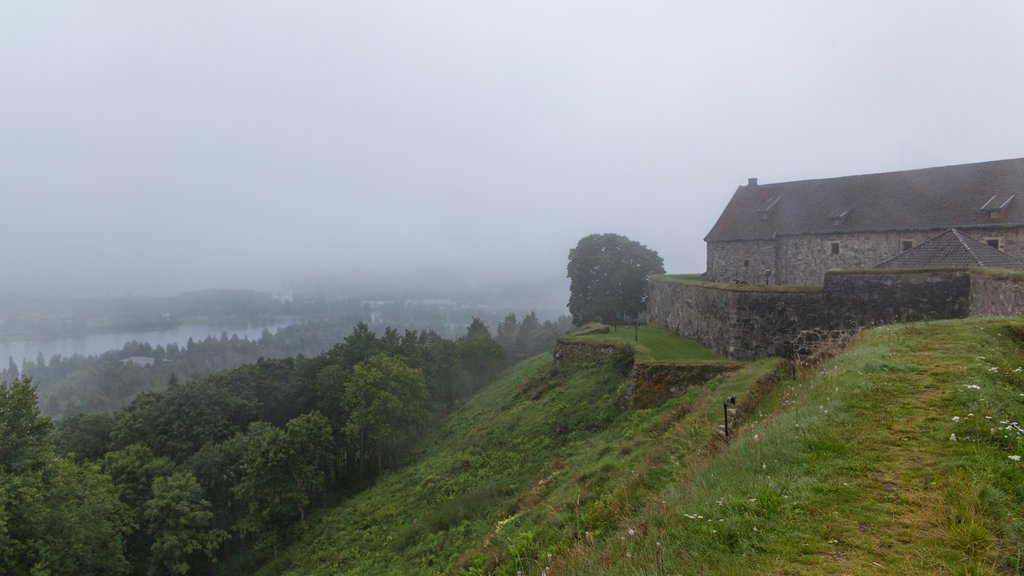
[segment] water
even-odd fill
[[[189,324],[170,329],[136,332],[121,332],[39,340],[28,340],[0,342],[0,369],[6,368],[7,359],[11,356],[20,367],[25,359],[35,360],[40,351],[48,362],[56,353],[67,358],[75,354],[88,355],[96,355],[112,350],[120,350],[126,342],[132,341],[147,342],[154,347],[174,343],[184,346],[190,338],[196,341],[202,340],[209,336],[219,337],[224,331],[230,336],[236,333],[239,338],[258,339],[265,328],[273,332],[294,322],[290,321],[276,321],[243,325]]]

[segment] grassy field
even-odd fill
[[[1024,572],[1024,461],[1024,321],[970,320],[884,327],[865,332],[845,354],[794,379],[785,363],[771,359],[750,363],[652,409],[621,411],[615,403],[622,376],[606,364],[585,364],[554,374],[545,355],[522,363],[460,408],[428,435],[420,462],[384,476],[375,486],[314,518],[305,536],[259,574],[435,574],[496,575],[855,574],[1019,574]],[[718,436],[723,399],[736,394],[741,409],[731,442]]]
[[[619,326],[615,328],[609,327],[611,331],[607,333],[593,333],[563,337],[562,341],[572,342],[573,341],[610,344],[627,344],[634,347],[637,362],[658,361],[714,361],[725,360],[721,356],[692,340],[680,337],[664,327],[658,326]]]
[[[621,521],[618,537],[576,544],[550,574],[1021,574],[1024,568],[1024,438],[1019,423],[1024,420],[1023,325],[1018,321],[958,321],[879,328],[866,333],[852,349],[815,373],[780,388],[759,409],[760,416],[741,429],[728,450],[713,458],[696,458],[690,473],[648,500],[640,511]],[[630,527],[645,525],[644,535],[629,534]]]

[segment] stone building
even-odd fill
[[[981,267],[1024,270],[1024,261],[1018,260],[987,242],[970,236],[954,228],[946,231],[918,245],[872,267],[879,270],[898,269],[920,269]]]
[[[707,244],[707,279],[726,282],[821,285],[826,271],[833,269],[872,268],[952,228],[982,241],[1017,260],[1024,260],[1024,158],[894,172],[760,185],[755,178],[739,187],[705,240]]]

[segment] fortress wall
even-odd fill
[[[740,290],[705,285],[689,284],[654,278],[649,281],[648,317],[682,336],[691,338],[727,357],[744,360],[773,355],[792,357],[798,340],[802,333],[814,331],[831,332],[892,323],[966,317],[972,314],[971,275],[963,270],[911,273],[828,273],[821,292],[793,292],[774,290],[757,290],[747,286]],[[1024,289],[1021,289],[1020,308],[1024,311]],[[980,310],[991,298],[977,305]]]
[[[970,316],[974,317],[991,316],[1016,316],[1024,313],[1024,285],[1012,281],[977,275],[972,275],[972,279],[970,299]]]
[[[962,270],[888,273],[833,272],[826,275],[822,298],[826,318],[832,328],[851,328],[895,323],[968,317],[970,310],[971,274]]]
[[[691,284],[661,280],[650,280],[648,286],[648,320],[663,325],[680,335],[697,341],[722,355],[729,356],[732,344],[737,305],[737,292],[710,289]]]

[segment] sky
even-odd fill
[[[584,235],[614,231],[658,251],[670,272],[701,272],[705,263],[704,237],[735,190],[751,176],[764,183],[1024,157],[1024,3],[1013,1],[704,2],[637,0],[399,0],[271,2],[252,0],[4,0],[0,5],[0,230],[5,272],[0,291],[166,294],[213,286],[278,290],[320,281],[353,286],[388,285],[437,290],[511,288],[566,291],[567,253]]]

